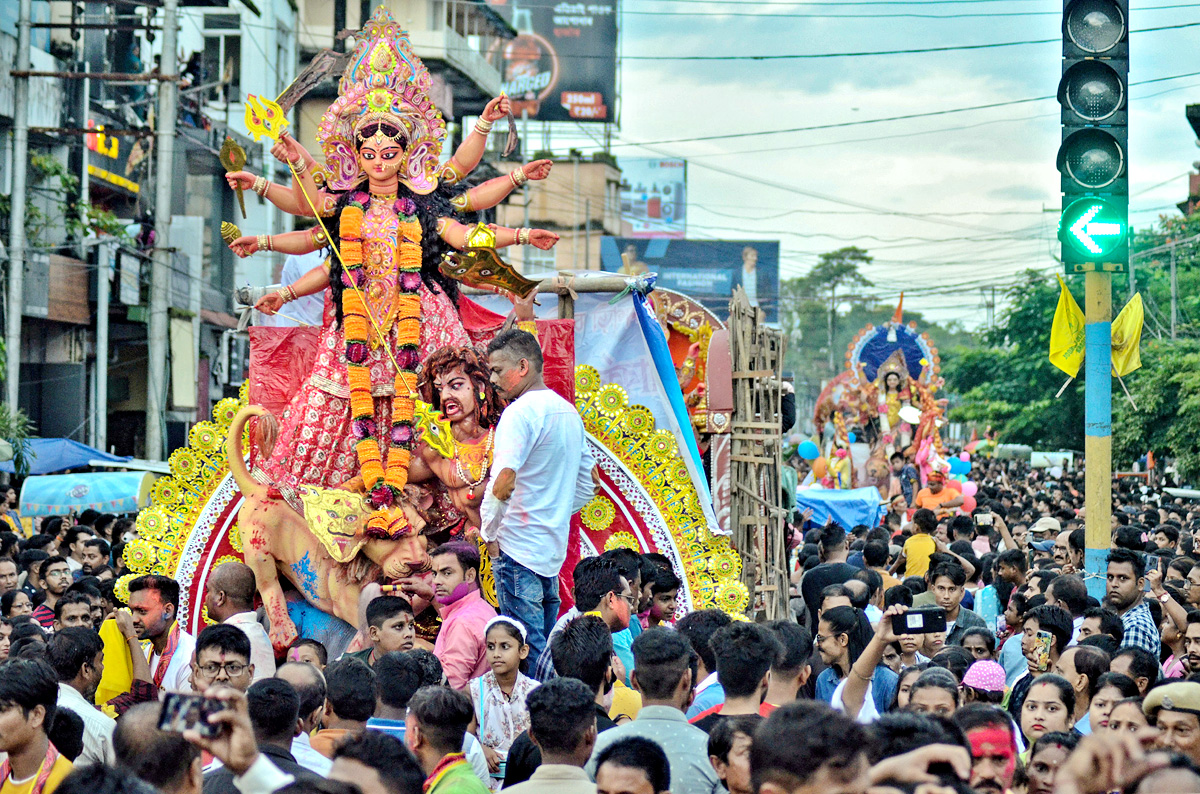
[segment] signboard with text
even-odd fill
[[[680,292],[701,303],[722,319],[727,318],[729,301],[736,286],[742,286],[751,302],[764,310],[768,322],[778,323],[779,266],[779,241],[725,241],[622,238],[605,236],[601,242],[601,270],[634,275],[650,272],[657,273],[657,286]]]
[[[621,158],[622,183],[621,202],[623,235],[635,238],[665,237],[682,240],[686,235],[686,160],[662,159]]]
[[[527,110],[529,118],[546,121],[590,121],[609,122],[615,120],[616,82],[617,0],[594,0],[590,2],[554,2],[550,0],[486,0],[489,6],[511,24],[518,34],[515,38],[496,42],[488,58],[501,72],[503,90],[511,98],[514,114],[519,117]]]

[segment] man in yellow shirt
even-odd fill
[[[0,794],[51,794],[72,770],[72,763],[55,748],[48,738],[47,731],[55,716],[58,693],[58,681],[54,670],[43,660],[17,659],[5,663],[0,669],[0,752],[7,753],[7,758],[0,766]]]

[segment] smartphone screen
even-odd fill
[[[208,717],[224,708],[222,701],[200,695],[184,693],[168,693],[164,699],[157,729],[165,732],[180,733],[189,730],[196,730],[202,737],[213,738],[219,734],[221,726],[208,723]]]
[[[1042,672],[1049,670],[1050,666],[1050,655],[1053,639],[1053,635],[1047,631],[1041,630],[1037,632],[1036,641],[1035,657],[1038,670]]]

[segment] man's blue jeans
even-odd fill
[[[558,577],[544,577],[523,566],[502,552],[493,563],[496,591],[501,614],[519,620],[527,629],[527,642],[530,647],[528,658],[536,661],[545,648],[548,636],[557,620],[560,606]]]

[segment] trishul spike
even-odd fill
[[[279,104],[274,101],[248,94],[245,101],[246,107],[245,123],[248,131],[257,142],[263,135],[273,141],[277,141],[281,133],[289,124],[285,114]]]

